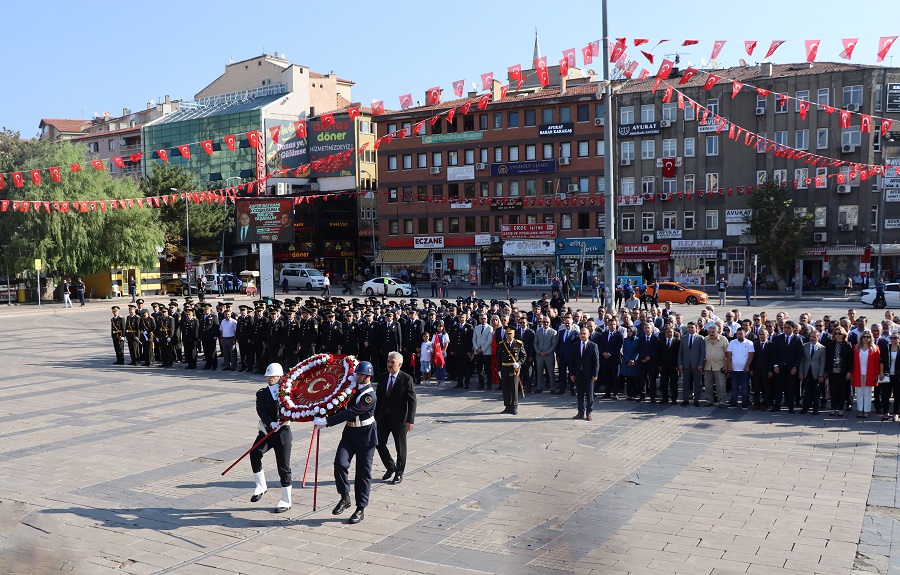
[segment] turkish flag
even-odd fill
[[[10,202],[9,200],[0,200],[0,212],[4,212],[8,211]]]
[[[101,160],[92,160],[91,163],[95,169],[99,171],[103,171],[105,170],[105,166],[103,161]]]
[[[851,60],[853,51],[857,44],[859,39],[857,38],[848,38],[846,39],[842,39],[844,50],[838,55],[842,58],[847,60]]]
[[[680,81],[679,80],[679,85],[683,85],[687,83],[698,71],[698,70],[694,68],[689,66],[685,71]]]
[[[249,131],[245,133],[245,135],[248,142],[250,148],[256,148],[259,142],[259,135],[257,131]],[[324,125],[324,120],[323,123]]]
[[[573,68],[577,66],[576,59],[576,50],[573,48],[567,49],[562,52],[563,58],[567,63],[569,67]]]
[[[757,41],[753,40],[754,41],[745,41],[744,44],[746,53],[747,52],[748,56],[752,56],[753,52],[755,49],[757,45]]]
[[[400,106],[402,110],[406,110],[412,106],[413,102],[411,94],[406,94],[399,97]]]
[[[384,113],[384,105],[383,101],[372,101],[372,116],[376,116]]]
[[[638,63],[636,60],[632,60],[628,65],[624,71],[624,75],[629,78],[631,78],[634,72],[638,68]]]
[[[424,125],[426,121],[423,120],[413,125],[412,133],[415,135],[420,135],[424,134]],[[362,149],[369,143],[364,143]]]
[[[461,115],[465,115],[469,112],[472,102],[468,100],[460,109],[459,107],[459,112]]]
[[[508,76],[509,80],[520,80],[522,77],[522,69],[521,64],[516,64],[508,67]]]
[[[733,100],[740,91],[741,91],[744,86],[744,84],[740,82],[736,81],[733,81],[732,86],[732,98]]]
[[[32,183],[37,186],[39,186],[42,184],[41,177],[41,170],[31,170],[30,175],[31,175]]]
[[[674,178],[676,175],[676,160],[673,158],[663,158],[663,178]]]
[[[69,212],[70,204],[69,202],[62,202],[60,205],[60,212],[64,213],[68,213]]]
[[[440,87],[436,86],[437,87],[430,88],[427,93],[427,101],[428,105],[436,105],[440,103],[441,99],[441,91]]]
[[[837,185],[838,184],[844,184],[846,179],[844,173],[838,173],[835,177]]]
[[[710,90],[722,77],[714,74],[709,74],[707,79],[703,86],[703,90]]]
[[[621,41],[617,41],[610,53],[610,62],[612,63],[616,62],[625,51],[626,47],[625,43]],[[593,57],[593,50],[591,47],[591,54]]]
[[[836,108],[831,106],[826,105],[822,105],[822,109],[828,114],[833,114],[836,110]]]
[[[165,149],[160,149],[156,151],[158,156],[162,161],[167,162],[168,161],[168,157],[167,150]]]
[[[456,112],[456,108],[451,108],[447,111],[446,120],[447,122],[452,124]]]
[[[178,149],[181,156],[187,159],[190,159],[190,146],[188,145],[180,145],[176,147]]]
[[[490,94],[485,94],[480,97],[479,98],[477,107],[479,108],[477,109],[486,109],[490,101]]]
[[[592,49],[590,45],[588,45],[582,48],[582,53],[584,64],[587,65],[591,64],[593,59],[592,53]]]
[[[331,113],[327,113],[320,116],[320,120],[323,128],[330,128],[334,126],[335,122],[334,115]]]
[[[129,157],[130,161],[134,164],[136,164],[140,162],[143,155],[143,153],[134,153],[136,154],[131,154]]]
[[[843,129],[850,129],[851,114],[848,110],[840,110],[840,127]]]
[[[710,60],[715,60],[718,56],[727,41],[721,40],[715,41],[711,54]]]
[[[872,116],[867,114],[860,114],[861,119],[860,128],[862,133],[871,133],[871,128]]]
[[[654,56],[650,53],[645,51],[641,51],[641,52],[648,61],[652,64],[654,63]]]
[[[650,71],[645,68],[642,68],[638,78],[639,81],[642,81],[648,78],[650,74]]]
[[[549,85],[549,74],[545,66],[545,68],[537,71],[539,82],[542,87],[545,87]]]
[[[490,73],[485,73],[481,74],[482,86],[482,90],[491,90],[493,85],[493,72],[488,72]]]
[[[293,122],[293,126],[295,130],[295,134],[297,138],[301,138],[305,139],[307,136],[307,129],[305,120],[298,120]]]
[[[458,97],[462,97],[464,92],[464,87],[465,81],[461,79],[453,82],[453,88],[454,94]]]
[[[114,165],[120,168],[125,168],[125,164],[123,158],[121,157],[114,157],[113,160]]]
[[[667,103],[671,102],[672,97],[674,89],[671,85],[667,85],[665,91],[664,95],[662,99],[662,103]]]
[[[649,42],[649,39],[634,39],[633,42],[634,42],[634,46],[638,47],[639,46],[645,44]],[[684,41],[687,42],[689,41]]]
[[[822,176],[816,176],[815,179],[815,185],[818,189],[825,186],[825,178]]]
[[[280,125],[269,127],[270,138],[274,144],[279,143],[280,133]]]
[[[509,87],[509,83],[508,85],[501,86],[501,90],[500,97],[501,100],[505,99],[507,96],[508,91]]]
[[[228,135],[224,137],[225,143],[230,151],[234,152],[236,147],[236,135]]]
[[[685,40],[682,42],[682,46],[689,46],[699,44],[699,40]]]
[[[542,57],[534,60],[534,69],[539,73],[547,70],[547,56]]]
[[[57,183],[61,181],[61,172],[59,167],[50,167],[49,171],[52,182]],[[2,189],[2,186],[0,186],[0,189]]]
[[[209,155],[213,155],[214,151],[214,146],[211,140],[207,140],[200,142],[201,148]]]
[[[780,106],[786,107],[789,97],[787,94],[782,93],[778,93],[777,96],[778,101]]]
[[[404,127],[398,131],[397,135],[399,139],[403,139],[407,137],[409,134],[409,127]],[[333,159],[333,155],[326,159],[330,161]]]
[[[820,40],[806,40],[805,43],[807,58],[807,62],[813,63],[816,58]]]
[[[666,80],[669,76],[671,72],[674,65],[674,62],[664,58],[656,75],[656,77],[662,80]]]
[[[599,57],[601,52],[600,47],[600,40],[596,40],[589,43],[592,51],[592,55],[595,57]],[[625,40],[623,37],[622,42],[624,46]]]
[[[770,58],[774,53],[785,41],[783,40],[776,40],[772,41],[764,59]]]
[[[771,93],[771,91],[767,89],[761,88],[757,88],[757,92],[759,96],[763,98],[767,98]]]
[[[891,36],[887,37],[882,37],[879,39],[877,55],[876,62],[882,62],[898,37],[899,36]]]
[[[678,92],[677,99],[677,107],[682,110],[686,109],[685,108],[685,99],[684,95],[680,92]]]
[[[885,118],[881,120],[881,132],[882,134],[886,134],[891,128],[893,121]]]
[[[352,120],[360,116],[361,112],[361,108],[359,106],[355,106],[347,109],[349,116],[350,120]]]
[[[569,66],[568,59],[564,58],[559,61],[559,67],[560,75],[564,78],[568,76]]]
[[[70,169],[72,173],[76,173],[81,172],[82,168],[80,164],[70,164]]]
[[[805,121],[809,106],[809,102],[801,99],[802,100],[798,100],[798,109],[801,119]]]

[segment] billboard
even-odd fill
[[[278,170],[289,170],[294,169],[309,162],[309,155],[307,139],[298,137],[291,121],[267,119],[265,123],[266,145],[266,163],[269,175]],[[274,142],[272,135],[274,128],[277,128],[278,142]]]
[[[239,198],[236,202],[236,243],[291,243],[294,239],[293,199],[261,199]]]
[[[309,121],[307,131],[308,137],[309,161],[312,163],[351,150],[355,147],[355,122],[347,116],[334,118],[333,125],[325,126],[321,120]],[[318,170],[311,166],[313,176],[355,176],[355,154],[351,153],[345,159],[338,161],[334,158],[328,162],[322,162]]]

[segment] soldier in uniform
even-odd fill
[[[155,320],[150,315],[149,309],[143,309],[139,323],[139,339],[141,351],[141,356],[143,360],[143,366],[150,366],[153,359],[153,339],[156,326]]]
[[[236,331],[241,363],[240,372],[252,371],[254,363],[253,360],[254,353],[253,342],[253,328],[254,318],[249,313],[251,307],[244,305],[240,305],[239,310],[238,323]]]
[[[374,320],[374,315],[371,311],[367,311],[361,324],[359,330],[359,358],[364,361],[368,361],[372,363],[374,368],[377,370],[379,365],[378,359],[381,334],[381,324]]]
[[[403,356],[410,359],[407,366],[406,362],[401,368],[412,376],[416,385],[420,384],[420,375],[417,363],[413,358],[418,356],[421,346],[423,333],[425,332],[425,326],[424,321],[418,318],[418,311],[414,308],[410,308],[408,312],[408,320],[403,327]]]
[[[387,355],[392,352],[402,353],[402,333],[400,323],[394,320],[394,313],[388,310],[384,315],[385,320],[381,328],[381,335],[378,360],[380,366],[386,365]]]
[[[129,365],[134,366],[138,364],[139,354],[138,336],[140,319],[136,312],[136,304],[128,304],[128,315],[125,319],[125,336],[131,361]]]
[[[333,510],[334,515],[341,514],[351,506],[349,475],[349,468],[353,458],[356,457],[356,472],[354,485],[356,509],[349,520],[349,524],[356,524],[364,520],[364,509],[368,506],[373,459],[377,444],[377,429],[375,423],[374,413],[376,402],[376,388],[370,383],[375,372],[371,362],[361,362],[357,365],[355,373],[357,385],[355,392],[345,408],[327,418],[315,418],[314,423],[320,431],[323,427],[346,423],[337,450],[334,463],[334,474],[337,490],[341,498]]]
[[[218,362],[216,352],[216,341],[219,335],[219,323],[217,315],[212,312],[210,303],[206,302],[202,305],[204,311],[203,315],[200,319],[200,337],[202,344],[205,362],[204,370],[216,370],[218,366]]]
[[[319,352],[334,354],[340,353],[340,348],[343,337],[340,324],[335,321],[335,313],[330,310],[325,313],[326,321],[321,324],[319,331]]]
[[[344,314],[344,320],[341,325],[342,334],[341,351],[344,354],[357,356],[359,351],[359,323],[354,320],[353,312],[348,310]]]
[[[515,339],[515,329],[507,328],[505,332],[505,337],[498,347],[498,364],[505,408],[502,413],[517,415],[518,411],[518,396],[521,383],[520,376],[522,365],[526,358],[525,344],[520,340]]]
[[[269,320],[266,327],[265,343],[266,359],[267,364],[279,363],[279,356],[282,350],[282,342],[283,324],[279,317],[278,310],[273,307],[268,308],[269,316]]]
[[[156,328],[156,337],[160,351],[162,363],[157,367],[169,367],[173,366],[174,354],[172,341],[175,328],[174,321],[169,315],[168,310],[165,306],[161,306],[159,319]]]
[[[186,307],[181,323],[180,330],[184,352],[184,357],[187,364],[186,369],[196,369],[197,361],[197,347],[200,342],[200,323],[198,319],[194,317],[194,307]]]
[[[179,363],[184,362],[181,331],[181,323],[182,315],[178,310],[178,305],[177,301],[173,299],[169,305],[169,315],[173,321],[174,325],[174,330],[172,336],[172,347],[175,360]]]
[[[124,350],[126,327],[125,318],[119,315],[120,306],[112,306],[111,329],[111,336],[114,347],[116,358],[115,365],[124,365]]]
[[[298,362],[298,356],[300,344],[300,336],[301,328],[296,318],[295,309],[289,308],[286,312],[286,319],[283,320],[283,346],[284,352],[282,364],[286,371],[294,367]]]
[[[276,514],[288,511],[291,507],[291,496],[292,480],[290,462],[292,439],[290,421],[281,421],[278,395],[283,372],[281,365],[277,363],[271,363],[265,373],[267,386],[258,390],[256,396],[256,409],[259,420],[259,432],[254,443],[260,442],[271,430],[277,430],[264,442],[250,452],[251,469],[254,475],[255,487],[251,502],[258,502],[267,489],[262,463],[263,455],[270,449],[274,450],[283,494],[275,509]]]
[[[265,341],[268,328],[269,319],[265,316],[265,308],[264,304],[257,303],[253,319],[253,328],[252,332],[254,352],[253,356],[252,365],[247,371],[251,371],[255,365],[255,373],[263,374],[265,367]]]
[[[154,333],[150,335],[153,345],[153,357],[156,362],[161,362],[161,351],[157,335]],[[154,322],[154,326],[158,327],[159,320],[161,315],[160,311],[160,304],[155,302],[151,303],[152,311],[150,315]]]
[[[473,326],[466,321],[467,317],[466,311],[462,310],[457,314],[457,323],[454,330],[449,334],[450,338],[449,350],[452,362],[455,366],[457,381],[455,388],[462,388],[469,389],[471,376],[471,368],[473,352],[473,336],[474,330]]]
[[[301,361],[306,359],[316,354],[316,346],[318,342],[318,335],[319,333],[317,320],[312,313],[312,310],[305,306],[301,308],[302,314],[300,351],[299,356]]]

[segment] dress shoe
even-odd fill
[[[780,407],[776,406],[774,406],[768,411],[772,412],[776,412],[780,411]]]
[[[364,508],[357,507],[353,514],[351,516],[348,521],[349,524],[355,524],[359,523],[364,520]]]
[[[695,400],[693,404],[694,404],[695,407],[700,407],[700,402],[696,400]]]
[[[688,406],[689,404],[689,402],[685,400],[686,401],[682,401],[681,404],[683,406]]]
[[[584,413],[582,412],[578,412],[574,417],[573,415],[573,419],[583,419],[584,417]]]
[[[477,390],[484,390],[484,384],[479,384],[479,387],[478,385]]]
[[[591,414],[587,414],[585,417],[586,421],[592,421],[592,416]]]
[[[535,388],[533,391],[533,393],[537,394],[538,393],[542,393],[543,390],[539,388]]]
[[[396,485],[402,483],[403,479],[403,478],[402,474],[397,474],[393,479],[391,483]]]
[[[657,400],[655,398],[651,398],[650,401],[651,404],[653,404],[657,403]],[[667,404],[667,399],[666,402]]]
[[[517,409],[514,409],[509,413],[513,415],[518,415],[518,411]]]
[[[795,412],[796,411],[792,408],[789,408],[788,411],[789,414],[794,414]]]
[[[559,393],[559,391],[557,390],[552,390],[551,393],[553,395],[558,395]]]
[[[800,410],[801,415],[802,414],[805,414],[809,412],[808,408],[804,408]]]
[[[349,494],[344,494],[339,501],[332,511],[333,515],[338,515],[342,513],[346,510],[351,506],[351,500]]]
[[[385,473],[382,478],[383,482],[388,480],[394,475],[395,471],[395,469],[388,469]]]
[[[454,389],[461,388],[463,388],[463,384],[459,383],[457,383],[454,387]]]

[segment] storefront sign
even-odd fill
[[[416,236],[414,239],[414,248],[444,248],[444,236]]]
[[[887,189],[884,191],[885,195],[885,202],[900,202],[900,189]]]
[[[745,223],[726,223],[726,236],[741,236],[745,234],[749,230],[749,226]]]
[[[517,210],[523,208],[523,202],[522,198],[494,198],[490,204],[490,210],[494,211]]]
[[[664,255],[669,254],[670,250],[669,244],[659,243],[653,243],[649,244],[618,244],[616,248],[616,253],[626,255],[644,254],[651,255]]]
[[[503,224],[501,227],[501,238],[505,240],[510,239],[555,239],[557,232],[555,223],[539,223],[537,224]]]
[[[572,135],[574,131],[574,125],[571,123],[560,123],[558,124],[544,124],[539,126],[539,136],[551,136]]]
[[[484,246],[480,248],[480,254],[482,262],[498,262],[502,260],[502,250],[499,243],[495,243],[490,246]]]
[[[308,121],[308,136],[309,158],[311,165],[311,176],[353,176],[355,172],[354,154],[338,159],[336,155],[354,149],[356,145],[355,138],[355,125],[353,119],[337,117],[332,124],[327,126],[320,120]]]
[[[719,126],[714,116],[711,115],[707,118],[706,122],[698,121],[698,133],[705,133],[717,131]],[[730,125],[725,117],[720,117],[720,120],[726,120],[723,130],[727,131]]]
[[[467,201],[469,202],[454,202],[450,204],[450,208],[453,209],[471,209],[472,205],[471,201]]]
[[[478,283],[478,266],[472,265],[469,269],[469,283],[473,285]]]
[[[488,246],[492,243],[490,234],[476,234],[474,237],[476,246]]]
[[[555,255],[555,246],[553,241],[549,240],[515,240],[503,242],[503,256],[546,256]]]
[[[266,162],[269,175],[277,170],[294,169],[309,162],[309,154],[306,138],[297,138],[292,121],[272,120],[265,120],[266,148]],[[274,142],[273,132],[278,133],[278,142]]]
[[[705,279],[703,274],[683,273],[675,273],[675,282],[687,286],[699,286],[704,285],[704,281]]]
[[[542,161],[530,161],[522,162],[500,163],[491,164],[490,168],[491,176],[528,174],[537,173],[551,173],[557,171],[556,160],[544,160]]]
[[[445,134],[439,134],[424,136],[422,138],[422,143],[425,144],[448,143],[483,140],[484,131],[471,131],[469,132],[461,132]]]
[[[889,113],[894,112],[900,112],[900,83],[888,83],[887,86],[886,104],[885,111]]]
[[[672,230],[658,230],[656,233],[656,239],[680,239],[682,236],[682,230],[674,229]]]
[[[745,223],[748,219],[752,217],[752,209],[731,209],[725,211],[725,223]]]
[[[723,249],[723,239],[696,239],[694,240],[673,240],[671,243],[671,249],[675,250],[715,249]]]
[[[605,239],[601,237],[597,238],[572,238],[558,239],[556,242],[556,251],[558,255],[576,255],[580,256],[583,252],[586,255],[595,255],[604,253],[605,243]]]
[[[447,181],[458,181],[475,180],[475,170],[473,165],[468,166],[455,166],[447,168]]]
[[[651,135],[659,135],[661,132],[660,124],[657,122],[650,123],[630,124],[618,126],[618,135],[621,137],[627,137]]]
[[[884,229],[900,229],[900,219],[884,219]]]

